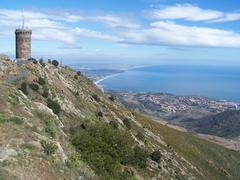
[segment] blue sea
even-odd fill
[[[194,95],[203,96],[216,99],[227,100],[231,101],[240,102],[240,67],[220,66],[186,65],[159,65],[161,66],[156,66],[140,68],[129,70],[116,76],[112,77],[101,82],[100,85],[106,90],[115,90],[120,91],[139,92],[165,93],[169,93],[177,95]]]

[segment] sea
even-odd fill
[[[106,90],[109,90],[129,92],[156,93],[168,93],[178,95],[187,95],[202,96],[215,99],[222,100],[232,101],[236,102],[240,102],[240,66],[234,66],[192,65],[157,65],[159,66],[154,66],[131,69],[119,74],[110,77],[105,79],[98,84]]]

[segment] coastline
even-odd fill
[[[136,66],[131,68],[124,69],[120,69],[124,71],[123,72],[109,75],[102,78],[94,82],[94,84],[101,88],[102,88],[99,84],[103,81],[117,76],[125,72],[130,70],[142,68],[147,67],[151,67],[156,65],[144,65],[140,66]]]
[[[100,86],[99,84],[103,81],[116,76],[120,75],[122,73],[116,73],[118,74],[114,74],[106,76],[94,82],[95,85]],[[125,71],[124,70],[124,72],[125,72]]]

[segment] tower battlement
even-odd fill
[[[16,40],[16,59],[19,59],[26,60],[30,58],[31,58],[31,40],[32,30],[24,29],[17,29],[15,30]]]
[[[32,34],[32,30],[26,29],[16,29],[15,32],[15,34],[30,34],[31,35]]]

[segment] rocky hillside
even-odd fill
[[[1,58],[0,63],[0,169],[0,179],[90,179],[239,179],[240,175],[240,153],[226,149],[220,146],[197,138],[190,134],[181,132],[160,124],[129,110],[116,101],[114,97],[110,97],[97,88],[91,81],[77,72],[67,67],[61,67],[56,63],[47,63],[32,61],[15,63],[5,58]]]
[[[207,116],[202,118],[196,119],[187,119],[183,121],[183,122],[187,128],[191,129],[194,131],[201,133],[214,135],[227,138],[236,138],[240,137],[240,111],[227,111],[215,115]]]

